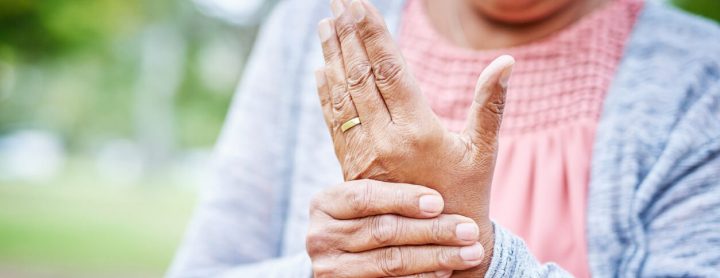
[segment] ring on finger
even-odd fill
[[[354,127],[361,124],[359,117],[355,117],[347,121],[341,125],[341,131],[344,133]]]

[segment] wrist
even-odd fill
[[[485,183],[478,183],[477,180],[484,180],[477,177],[472,178],[475,182],[469,182],[457,179],[457,175],[453,180],[448,179],[440,184],[447,185],[442,188],[436,188],[444,198],[445,202],[445,206],[444,213],[453,214],[457,214],[472,218],[478,226],[479,230],[479,243],[484,247],[484,257],[483,261],[479,266],[460,272],[456,271],[453,277],[482,277],[488,270],[492,260],[493,255],[495,235],[494,226],[489,217],[489,202],[490,186],[486,186]]]

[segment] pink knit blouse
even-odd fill
[[[450,130],[460,131],[464,125],[471,102],[477,78],[485,66],[500,54],[512,54],[517,60],[510,83],[501,134],[499,154],[492,192],[491,218],[523,238],[535,256],[542,262],[555,262],[578,277],[589,277],[585,233],[586,199],[594,135],[601,112],[604,98],[617,69],[625,45],[642,5],[642,0],[615,0],[561,31],[539,41],[518,47],[488,51],[476,51],[455,46],[436,33],[426,16],[423,0],[408,0],[399,36],[400,45],[409,65],[434,110]]]

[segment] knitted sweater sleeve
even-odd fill
[[[518,237],[496,223],[495,226],[495,242],[492,261],[485,277],[574,277],[554,263],[550,263],[542,264],[533,256],[523,241]]]
[[[690,94],[700,96],[687,104],[687,112],[679,119],[671,133],[664,149],[642,183],[638,185],[636,208],[637,226],[632,234],[635,244],[634,250],[626,252],[625,264],[632,267],[618,266],[620,272],[631,276],[646,277],[712,277],[720,274],[720,200],[720,77],[720,63],[704,68],[706,78],[689,89]]]

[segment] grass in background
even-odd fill
[[[0,277],[160,277],[166,269],[181,238],[195,201],[195,194],[181,187],[162,184],[123,187],[111,186],[90,178],[55,181],[51,184],[0,184]]]

